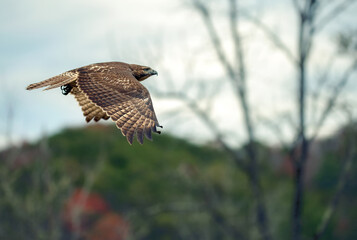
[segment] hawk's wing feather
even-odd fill
[[[56,76],[40,82],[32,84],[31,84],[25,89],[30,90],[35,89],[43,87],[47,87],[47,88],[43,90],[47,90],[65,85],[70,83],[76,80],[78,76],[78,72],[74,71],[70,71],[66,72]]]
[[[151,140],[151,131],[160,132],[155,129],[159,124],[154,111],[150,95],[147,89],[137,81],[133,75],[128,71],[123,70],[117,71],[113,70],[109,72],[107,68],[104,72],[99,69],[91,71],[87,69],[81,71],[77,82],[79,89],[85,93],[91,101],[105,111],[111,118],[126,137],[129,143],[132,144],[135,133],[138,140],[142,145],[143,141],[143,133],[149,139]]]
[[[82,109],[83,113],[83,114],[86,118],[86,121],[89,122],[94,118],[96,122],[100,120],[102,118],[106,120],[110,117],[99,107],[91,101],[85,93],[78,89],[78,87],[73,87],[70,94],[74,94],[75,97]]]

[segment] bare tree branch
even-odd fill
[[[337,207],[345,186],[350,176],[353,163],[353,160],[357,159],[356,158],[356,151],[355,144],[356,144],[355,140],[353,136],[350,136],[348,147],[348,153],[346,158],[344,161],[342,170],[339,177],[337,187],[335,192],[328,205],[316,230],[316,231],[313,236],[313,240],[318,240],[322,236],[325,231],[328,224]]]
[[[240,103],[243,113],[245,127],[248,135],[248,143],[245,149],[249,160],[248,168],[246,169],[246,173],[248,176],[250,185],[256,205],[256,219],[259,230],[264,240],[270,240],[271,236],[268,224],[261,186],[260,185],[259,176],[257,172],[257,160],[255,142],[252,119],[251,118],[251,113],[247,99],[247,95],[245,83],[246,79],[243,50],[241,45],[241,41],[237,27],[237,7],[236,0],[229,0],[230,10],[229,18],[233,43],[235,47],[235,53],[237,64],[237,73],[229,62],[223,50],[221,42],[217,32],[214,27],[210,13],[206,5],[205,5],[199,0],[192,0],[193,4],[202,16],[217,55],[221,63],[226,70],[228,76],[233,86]],[[221,133],[216,132],[216,135]],[[203,118],[204,120],[208,118]]]
[[[214,27],[210,13],[206,5],[205,5],[199,0],[192,0],[194,6],[201,14],[204,19],[204,24],[205,24],[208,31],[216,52],[217,56],[218,56],[220,61],[223,65],[227,71],[231,79],[235,79],[235,75],[236,75],[233,69],[233,68],[226,57],[223,49],[221,41],[215,28]]]
[[[306,6],[300,14],[300,18],[298,42],[299,62],[297,66],[299,74],[298,82],[299,86],[298,95],[298,103],[299,131],[298,138],[301,145],[301,149],[299,157],[294,156],[291,158],[296,160],[294,161],[295,165],[295,191],[293,201],[292,228],[292,240],[301,240],[302,225],[301,217],[303,206],[304,188],[303,181],[305,174],[305,168],[309,150],[309,143],[306,137],[306,109],[305,111],[306,103],[306,83],[307,79],[306,75],[307,59],[309,56],[313,33],[311,29],[311,25],[313,22],[314,15],[316,12],[316,0],[310,0],[306,2]],[[295,153],[297,148],[293,146],[291,153]]]
[[[292,0],[292,2],[297,12],[301,13],[302,9],[303,8],[299,5],[298,0]]]
[[[234,160],[234,161],[242,170],[246,170],[247,168],[245,163],[243,159],[241,159],[237,153],[225,142],[224,137],[221,132],[217,127],[216,123],[210,118],[208,114],[204,111],[197,105],[196,101],[193,101],[187,97],[187,96],[180,92],[181,93],[175,92],[160,92],[156,90],[151,91],[158,97],[167,99],[171,98],[172,99],[176,99],[182,101],[192,112],[198,116],[201,121],[207,126],[207,128],[211,130],[217,141],[222,147],[225,151],[229,153]]]
[[[356,0],[343,0],[345,1],[341,1],[335,8],[331,10],[315,24],[315,27],[316,31],[321,31],[325,27],[333,20],[337,17],[350,6],[355,3],[357,2]]]
[[[312,94],[311,95],[312,101],[311,112],[310,112],[312,117],[311,117],[313,121],[317,123],[317,115],[318,109],[317,105],[320,98],[322,92],[329,79],[329,77],[328,77],[332,68],[336,58],[336,54],[333,54],[329,59],[327,65],[326,63],[326,68],[324,72],[318,77],[315,90],[312,90]]]
[[[287,46],[278,35],[274,33],[270,28],[257,18],[245,12],[244,15],[246,17],[253,23],[256,24],[254,25],[263,31],[263,32],[274,45],[283,52],[290,62],[294,64],[297,64],[297,61],[295,57],[288,47]]]
[[[272,132],[279,142],[281,146],[287,149],[289,147],[288,143],[284,141],[283,133],[281,130],[281,125],[282,120],[281,120],[277,122],[273,121],[270,119],[262,117],[260,117],[259,120],[259,122],[263,124],[265,126]]]
[[[324,124],[335,104],[342,90],[347,83],[351,74],[356,70],[357,66],[357,61],[355,61],[345,72],[339,82],[334,88],[334,90],[327,102],[324,109],[321,114],[317,123],[316,128],[310,139],[310,142],[314,141],[318,135],[320,130]]]
[[[237,70],[238,68],[239,78],[236,80],[241,82],[240,87],[244,87],[245,88],[246,75],[245,68],[246,70],[244,59],[242,46],[241,39],[240,35],[238,31],[238,13],[236,0],[229,0],[230,18],[230,27],[232,38],[234,44],[235,50],[236,66]]]
[[[315,32],[316,32],[316,26],[314,22],[316,15],[318,4],[316,0],[307,0],[303,11],[300,14],[299,37],[298,43],[299,61],[298,67],[299,77],[299,97],[298,101],[299,111],[299,137],[297,143],[294,143],[291,152],[292,159],[295,164],[295,192],[293,202],[292,230],[292,236],[293,240],[301,240],[302,226],[301,217],[302,213],[304,196],[304,186],[303,182],[305,173],[305,169],[309,151],[309,146],[311,142],[308,139],[306,135],[305,111],[306,101],[306,84],[307,80],[306,75],[307,60],[310,54]],[[317,132],[320,127],[325,120],[335,101],[341,88],[337,88],[335,94],[332,96],[319,121]],[[342,81],[340,86],[342,87],[345,83]],[[297,151],[297,147],[300,147],[299,152]],[[298,153],[300,157],[296,157]]]

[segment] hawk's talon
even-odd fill
[[[72,89],[72,85],[71,87],[68,83],[67,85],[64,85],[60,87],[62,91],[63,96],[64,95],[68,95],[68,92],[69,94]]]

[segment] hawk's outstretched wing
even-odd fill
[[[156,117],[150,95],[147,89],[140,83],[139,83],[130,72],[122,69],[112,68],[103,68],[97,67],[92,69],[84,68],[78,68],[79,76],[77,82],[78,88],[87,96],[89,100],[102,109],[116,124],[131,145],[134,137],[136,133],[138,141],[142,144],[144,135],[151,140],[151,131],[161,133],[155,128],[160,126]]]

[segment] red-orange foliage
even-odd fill
[[[100,240],[104,239],[109,240],[123,240],[127,238],[129,231],[129,227],[128,223],[121,218],[118,214],[112,213],[107,213],[99,219],[96,222],[92,230],[89,232],[88,237],[89,240]]]
[[[102,197],[98,194],[90,193],[80,189],[76,189],[65,205],[64,212],[64,222],[69,231],[78,233],[83,239],[94,240],[100,239],[113,240],[123,240],[127,238],[129,230],[129,224],[117,214],[110,211],[110,207]]]

